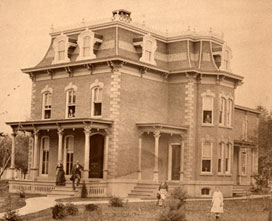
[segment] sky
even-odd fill
[[[58,27],[79,23],[83,20],[90,21],[102,18],[110,18],[114,9],[125,9],[132,12],[131,16],[133,21],[146,24],[162,31],[168,30],[169,32],[186,30],[188,26],[197,31],[208,31],[211,27],[214,32],[224,33],[224,38],[232,50],[231,66],[233,73],[244,77],[244,84],[237,88],[235,94],[235,104],[254,108],[258,105],[262,105],[271,111],[272,107],[272,93],[270,93],[272,86],[272,55],[271,51],[272,45],[272,0],[251,1],[247,0],[144,0],[25,0],[0,0],[0,39],[1,43],[0,56],[0,131],[10,132],[10,128],[4,124],[10,121],[23,121],[30,118],[31,81],[28,75],[21,72],[21,68],[31,68],[40,62],[48,49],[51,40],[49,34],[51,25]]]

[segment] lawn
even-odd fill
[[[33,197],[41,196],[43,195],[31,194],[25,194],[25,198],[21,198],[19,194],[20,193],[16,193],[10,194],[8,191],[8,181],[2,180],[0,182],[0,213],[5,212],[10,209],[13,210],[20,208],[26,205],[25,200],[25,199]],[[3,203],[2,201],[3,199]]]
[[[158,220],[159,215],[163,210],[163,208],[156,206],[154,202],[146,202],[142,203],[131,203],[125,204],[124,208],[114,208],[104,204],[99,206],[99,210],[96,212],[86,212],[84,206],[78,206],[79,210],[79,214],[75,217],[71,216],[66,217],[64,220],[70,221],[83,220],[104,220],[108,221],[113,220],[125,220],[129,221],[138,220]],[[228,220],[237,221],[250,221],[267,220],[268,216],[268,211],[264,210],[268,201],[267,199],[250,199],[246,200],[233,200],[225,201],[224,206],[224,213],[221,220],[230,221]],[[188,221],[206,220],[210,220],[210,201],[191,201],[186,203],[186,217]],[[51,209],[47,209],[38,213],[23,216],[24,220],[38,220],[36,221],[48,220],[46,221],[52,220],[52,214]]]

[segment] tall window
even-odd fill
[[[52,98],[52,94],[49,92],[45,92],[43,95],[43,119],[50,119],[51,117],[51,108]]]
[[[91,37],[89,36],[85,36],[83,39],[83,57],[87,57],[90,56],[90,52],[91,48],[90,49],[91,41]]]
[[[65,58],[65,42],[66,41],[62,40],[58,42],[58,60],[64,60]]]
[[[203,144],[202,142],[202,168],[201,170],[204,174],[205,172],[207,173],[211,173],[212,169],[211,171],[212,161],[212,143],[208,142],[204,142]]]
[[[243,121],[242,128],[243,126],[242,131],[242,139],[246,141],[247,141],[248,129],[248,125],[247,116],[245,116],[245,119]]]
[[[203,124],[212,124],[213,122],[213,97],[211,96],[204,96],[203,99]]]
[[[232,148],[231,148],[232,146],[229,142],[226,146],[225,153],[225,172],[226,174],[230,174],[231,168],[231,156]]]
[[[220,98],[220,103],[219,118],[219,124],[224,125],[225,125],[225,121],[226,105],[226,99],[223,97]]]
[[[75,117],[76,111],[76,94],[75,90],[72,89],[67,91],[67,116],[68,118],[72,118]]]
[[[231,126],[232,116],[233,107],[233,103],[232,99],[228,99],[227,106],[226,120],[226,124],[227,126]]]
[[[49,154],[49,137],[42,137],[41,142],[41,174],[47,175],[48,173]]]
[[[74,153],[74,138],[72,136],[68,136],[66,137],[65,138],[65,143],[66,159],[66,166],[65,164],[66,175],[70,175],[72,172],[73,163]]]
[[[241,175],[245,176],[246,175],[247,161],[247,154],[246,150],[242,150],[241,155]]]
[[[98,87],[96,87],[92,89],[92,116],[97,117],[97,116],[101,116],[102,114],[102,88]]]
[[[219,145],[218,151],[217,155],[218,153],[218,173],[223,173],[223,162],[224,156],[223,156],[225,145],[225,144],[221,142]]]

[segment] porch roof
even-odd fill
[[[149,133],[150,132],[154,132],[157,130],[159,130],[161,133],[172,134],[170,135],[174,134],[183,135],[188,129],[188,127],[184,126],[179,126],[166,124],[158,123],[136,123],[136,125],[139,129],[140,131]]]
[[[234,140],[234,146],[236,146],[248,148],[256,148],[257,146],[257,144],[255,142],[251,141],[238,140]]]
[[[6,122],[7,125],[11,126],[13,130],[28,131],[38,130],[59,129],[59,128],[68,129],[83,128],[86,126],[99,129],[106,129],[110,127],[114,121],[110,120],[99,119],[87,118],[75,118],[73,119],[64,119],[44,120],[31,121],[11,122]]]

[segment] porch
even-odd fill
[[[69,180],[71,170],[76,158],[82,163],[84,168],[83,177],[86,181],[92,179],[107,180],[108,174],[108,160],[109,138],[112,121],[96,119],[85,118],[83,119],[73,119],[51,120],[38,121],[12,122],[6,123],[13,128],[12,139],[12,144],[11,163],[10,170],[12,171],[11,178],[14,181],[15,159],[15,138],[18,131],[30,132],[31,135],[29,151],[29,160],[30,174],[29,179],[33,181],[41,181],[41,184],[37,183],[32,185],[28,184],[24,187],[32,190],[39,186],[43,187],[45,183],[55,179],[55,169],[58,162],[62,162],[67,176],[65,180]],[[45,186],[52,186],[52,183]],[[14,182],[14,188],[17,188]],[[40,192],[48,192],[44,190]]]

